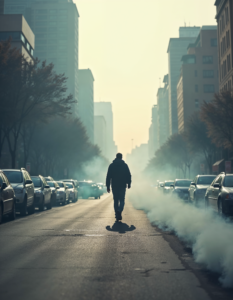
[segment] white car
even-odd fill
[[[69,196],[70,192],[68,188],[65,183],[61,181],[57,181],[57,185],[58,184],[60,188],[57,191],[57,204],[63,203],[61,204],[63,205],[67,205],[65,204],[69,203]]]
[[[69,182],[65,182],[65,183],[68,188],[70,193],[69,196],[69,200],[73,201],[71,202],[75,202],[77,201],[77,197],[78,193],[76,189],[73,184],[74,183]]]

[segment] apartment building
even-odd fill
[[[232,89],[233,85],[233,59],[232,61],[233,53],[233,4],[232,0],[217,0],[215,3],[217,12],[216,17],[218,25],[218,42],[219,62],[218,60],[219,66],[219,85],[220,91]]]
[[[184,54],[181,60],[182,64],[180,72],[180,77],[177,86],[177,101],[178,123],[178,128],[179,132],[184,131],[187,123],[194,112],[199,110],[204,101],[208,102],[212,100],[214,96],[214,93],[219,91],[218,72],[218,62],[217,39],[217,26],[203,26],[200,31],[195,43],[189,45],[186,56]]]

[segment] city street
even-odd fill
[[[1,300],[14,300],[61,299],[182,299],[186,300],[231,299],[231,293],[221,288],[216,278],[194,263],[189,250],[184,247],[172,233],[163,233],[158,229],[150,224],[144,212],[135,210],[129,201],[126,202],[122,223],[115,223],[112,196],[105,195],[99,200],[80,200],[76,203],[54,208],[50,211],[41,212],[37,211],[33,216],[19,217],[13,222],[5,220],[0,229],[0,290]]]

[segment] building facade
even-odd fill
[[[219,85],[220,91],[232,89],[233,85],[233,26],[233,2],[230,0],[217,0],[215,3],[217,11],[216,17],[218,25],[218,44],[219,62],[218,60],[219,66]]]
[[[42,61],[46,60],[47,63],[53,63],[55,67],[55,71],[60,74],[64,73],[67,78],[67,94],[72,94],[77,103],[73,105],[73,113],[74,117],[78,117],[78,71],[79,65],[78,61],[79,47],[79,14],[76,6],[73,2],[73,0],[58,0],[54,1],[50,0],[46,1],[38,0],[5,0],[4,11],[5,14],[15,14],[19,13],[24,15],[27,21],[35,34],[35,43],[36,47],[34,56],[39,58]]]
[[[79,117],[84,126],[85,126],[87,134],[91,143],[94,143],[94,88],[93,86],[94,82],[94,78],[92,73],[90,69],[81,69],[78,71],[79,77]]]
[[[168,65],[169,71],[168,69],[169,81],[169,130],[170,136],[178,131],[177,103],[177,84],[180,74],[180,68],[182,64],[181,59],[183,55],[187,53],[187,48],[190,43],[194,43],[200,31],[200,27],[181,27],[179,30],[179,38],[171,38],[169,42],[167,53],[168,53]]]
[[[26,21],[23,15],[6,15],[2,14],[1,16],[0,14],[0,41],[4,41],[9,39],[11,37],[11,41],[12,47],[16,47],[20,52],[22,54],[28,59],[33,60],[34,51],[35,45],[35,37],[33,32]]]
[[[103,116],[106,122],[106,158],[110,160],[111,161],[115,158],[117,151],[117,147],[115,144],[113,134],[113,117],[112,106],[111,102],[95,102],[94,105],[94,116]]]
[[[169,78],[168,74],[166,75],[165,75],[163,80],[164,86],[163,88],[159,88],[158,91],[157,96],[157,100],[158,120],[158,148],[162,146],[167,140],[170,134],[169,127]]]
[[[94,144],[98,146],[100,149],[103,156],[106,157],[107,155],[106,139],[107,135],[106,122],[104,117],[102,116],[94,116]]]
[[[155,151],[159,148],[158,139],[158,109],[157,105],[154,105],[152,108],[152,114],[151,125],[149,129],[149,133],[148,150],[148,154],[150,159],[154,157],[155,153]]]
[[[218,60],[217,37],[217,26],[203,26],[194,44],[190,44],[187,51],[187,54],[182,57],[181,74],[177,86],[177,100],[178,122],[178,128],[179,132],[183,132],[186,128],[187,123],[194,112],[199,110],[204,101],[208,102],[212,100],[214,96],[214,93],[219,91],[218,72]]]

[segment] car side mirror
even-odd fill
[[[26,180],[25,184],[32,184],[32,180]]]
[[[171,188],[175,188],[174,187],[173,183],[172,185],[170,185]]]
[[[45,188],[50,188],[50,186],[49,185],[45,185]]]
[[[3,189],[7,188],[7,185],[4,181],[1,186],[1,190],[5,190]]]
[[[214,188],[220,188],[220,184],[219,183],[215,183],[214,186]]]
[[[195,186],[197,185],[193,182],[191,182],[192,187],[193,186]]]
[[[56,189],[59,189],[61,187],[56,187]]]

